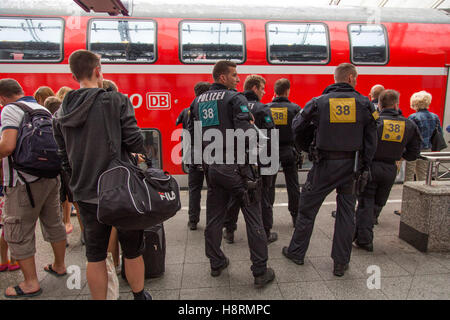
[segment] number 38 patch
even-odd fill
[[[356,123],[356,105],[355,98],[329,98],[330,112],[330,123]]]
[[[215,126],[220,124],[219,120],[217,104],[217,100],[213,100],[211,101],[203,102],[199,103],[199,115],[202,123],[202,127]]]
[[[384,141],[397,142],[402,142],[403,140],[405,129],[405,121],[390,120],[384,119],[383,122],[383,130],[381,139]]]

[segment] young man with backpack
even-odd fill
[[[15,79],[0,79],[0,104],[4,106],[1,115],[2,127],[0,145],[0,158],[3,158],[3,186],[5,186],[5,203],[3,221],[6,240],[9,246],[12,256],[17,259],[24,277],[24,281],[14,287],[8,287],[5,292],[6,298],[29,297],[36,296],[42,293],[38,280],[35,263],[35,225],[39,218],[44,240],[51,243],[55,258],[54,262],[46,266],[44,270],[57,277],[66,275],[66,269],[64,261],[66,242],[66,231],[60,215],[59,192],[60,183],[57,176],[61,166],[60,161],[56,154],[56,144],[54,140],[51,124],[51,114],[32,97],[24,95],[23,89]]]
[[[133,106],[127,97],[119,92],[107,91],[103,89],[103,78],[99,56],[92,52],[85,50],[77,50],[70,55],[69,64],[73,77],[80,85],[80,89],[71,91],[66,96],[54,120],[54,132],[62,162],[63,168],[68,174],[70,178],[69,186],[73,194],[73,200],[78,203],[85,234],[86,257],[88,261],[86,275],[92,298],[96,300],[106,299],[108,279],[106,265],[107,249],[112,226],[100,223],[97,218],[98,201],[97,188],[98,179],[108,168],[112,159],[111,154],[112,148],[116,151],[122,161],[129,161],[129,153],[144,153],[143,137],[137,125]],[[151,300],[150,294],[144,290],[144,264],[142,256],[144,249],[144,239],[142,230],[126,231],[118,228],[118,236],[123,252],[127,280],[133,292],[135,300]]]

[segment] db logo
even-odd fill
[[[173,200],[175,199],[175,195],[174,191],[169,192],[171,193],[167,192],[158,192],[161,198],[161,200]]]
[[[171,107],[171,102],[170,93],[169,93],[148,92],[150,93],[147,93],[147,109],[151,110],[158,109],[158,110],[165,109],[169,110]]]

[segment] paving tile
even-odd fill
[[[164,275],[160,277],[151,279],[145,279],[145,288],[151,290],[151,291],[156,290],[177,289],[181,288],[181,284],[183,272],[183,264],[172,265],[166,265],[166,267]]]
[[[329,290],[324,281],[315,281],[313,282],[305,282],[283,283],[279,283],[278,285],[282,294],[283,298],[289,300],[334,300],[336,299],[332,292]]]
[[[185,244],[179,245],[167,245],[166,243],[166,254],[165,261],[166,265],[184,263],[185,256],[186,252],[186,246]]]
[[[358,265],[354,266],[351,260],[348,269],[345,273],[343,277],[338,277],[334,276],[333,271],[333,260],[329,257],[312,257],[308,259],[312,264],[315,270],[319,273],[320,277],[324,280],[343,280],[354,279],[367,278],[367,275],[361,271],[361,269]]]
[[[231,299],[234,300],[282,300],[283,298],[280,289],[275,281],[260,289],[256,289],[253,285],[239,286],[235,286],[231,287]]]
[[[432,275],[419,275],[414,277],[408,297],[409,300],[450,300],[450,273],[446,274]]]
[[[251,265],[250,259],[245,261],[231,261],[228,268],[230,283],[231,286],[235,286],[250,285],[254,283],[254,278],[250,269]]]
[[[387,298],[381,289],[368,289],[366,279],[352,279],[350,280],[343,280],[325,281],[326,285],[338,300],[386,300]]]
[[[180,289],[180,300],[231,300],[231,291],[229,287],[218,287],[216,288],[210,288],[188,289]]]
[[[153,300],[179,300],[180,294],[180,289],[158,290],[153,290],[149,289],[147,290],[151,295]],[[131,300],[135,299],[131,291],[127,291],[129,292],[121,292],[119,298],[119,300]]]
[[[351,258],[351,263],[352,267],[367,277],[374,273],[367,269],[371,266],[376,266],[380,268],[380,273],[381,277],[407,276],[411,275],[409,272],[392,260],[386,255],[363,255],[361,256],[355,256]]]
[[[380,251],[387,254],[391,255],[395,255],[403,253],[419,253],[419,251],[412,246],[407,243],[399,238],[397,233],[396,235],[386,236],[374,236],[374,252]]]
[[[206,256],[205,251],[204,239],[203,241],[204,242],[199,245],[187,245],[186,248],[185,258],[184,262],[187,263],[204,263],[209,262],[209,260]]]
[[[310,281],[321,280],[321,277],[314,267],[310,260],[307,258],[304,265],[298,265],[287,259],[283,257],[282,259],[273,259],[269,261],[269,266],[273,268],[275,272],[276,276],[276,281],[279,283],[293,282],[306,281]]]
[[[411,286],[413,278],[412,276],[406,276],[402,277],[381,277],[381,289],[388,299],[393,300],[406,300],[408,296]]]
[[[430,257],[431,256],[438,262],[449,270],[450,270],[450,253],[429,253]]]
[[[209,261],[208,263],[192,264],[185,264],[184,266],[182,282],[182,289],[204,288],[208,288],[225,286],[229,286],[229,277],[228,268],[223,270],[219,277],[212,277],[210,274],[210,266]]]
[[[439,262],[437,259],[430,255],[421,253],[400,253],[402,254],[390,255],[388,256],[399,265],[406,270],[412,275],[419,275],[434,274],[447,273],[448,269],[441,264]]]

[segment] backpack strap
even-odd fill
[[[28,114],[33,113],[31,112],[35,109],[33,109],[24,103],[20,102],[12,102],[8,104],[14,105],[18,107],[25,113],[30,113]]]
[[[19,171],[16,170],[19,178],[23,181],[26,187],[27,194],[30,201],[32,208],[35,208],[35,205],[34,200],[32,194],[30,185]],[[39,177],[38,181],[40,179]]]

